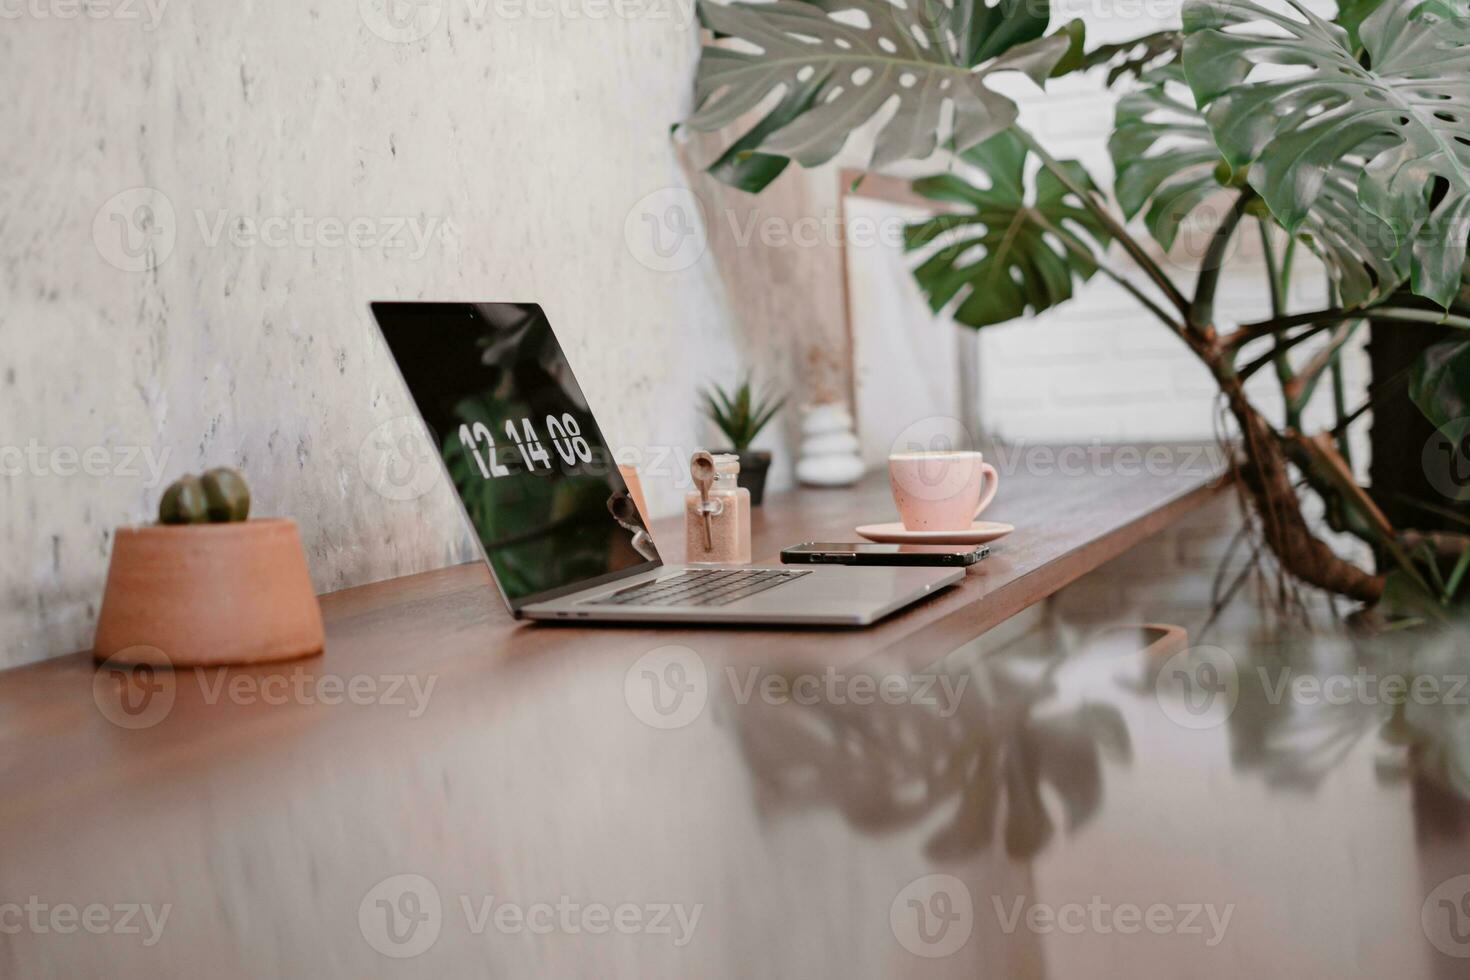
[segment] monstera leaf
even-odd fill
[[[696,111],[686,124],[701,131],[719,130],[760,105],[776,90],[782,93],[779,103],[736,142],[709,170],[720,179],[749,191],[759,191],[779,173],[790,157],[809,167],[828,161],[841,149],[851,132],[896,99],[897,110],[877,134],[871,165],[878,168],[900,160],[927,158],[936,148],[944,104],[953,106],[953,143],[963,150],[1008,127],[1018,115],[1014,102],[986,87],[989,76],[1001,71],[1020,71],[1039,85],[1075,43],[1066,31],[1043,37],[1051,15],[1047,0],[1004,0],[989,8],[980,0],[906,0],[903,6],[884,0],[778,0],[768,3],[718,3],[700,0],[701,20],[721,39],[718,45],[704,47],[696,79]],[[728,47],[731,38],[758,51]]]
[[[1355,51],[1361,50],[1362,45],[1359,36],[1359,30],[1363,21],[1383,4],[1385,0],[1337,0],[1338,11],[1333,20],[1348,32],[1351,45]]]
[[[1443,427],[1456,420],[1470,416],[1470,341],[1450,341],[1433,345],[1424,351],[1412,369],[1409,389],[1412,400],[1436,428]]]
[[[1083,55],[1078,66],[1082,71],[1106,65],[1109,69],[1105,83],[1110,87],[1123,77],[1137,79],[1154,69],[1176,62],[1182,46],[1182,36],[1178,30],[1170,29],[1151,33],[1128,41],[1101,45]]]
[[[1470,229],[1470,21],[1463,0],[1387,0],[1361,22],[1359,33],[1369,68],[1360,64],[1347,31],[1289,0],[1295,16],[1282,15],[1247,0],[1188,0],[1184,10],[1184,66],[1192,89],[1229,164],[1236,169],[1249,167],[1248,179],[1284,226],[1295,231],[1332,190],[1331,170],[1345,163],[1362,166],[1350,180],[1356,203],[1387,226],[1392,238],[1376,243],[1371,225],[1353,230],[1356,239],[1387,256],[1411,248],[1411,289],[1447,308],[1459,285]],[[1251,78],[1259,65],[1286,66],[1292,70],[1276,77]]]
[[[1097,270],[1096,253],[1107,246],[1109,234],[1051,172],[1043,170],[1036,175],[1034,192],[1028,202],[1025,181],[1028,151],[1017,136],[1006,131],[959,155],[962,160],[983,172],[991,185],[982,189],[951,173],[915,180],[913,190],[929,199],[958,205],[965,210],[941,215],[905,228],[905,249],[936,248],[913,274],[933,309],[939,311],[964,292],[953,316],[958,322],[977,328],[1048,309],[1072,297],[1073,278],[1086,280]],[[1063,164],[1078,183],[1093,186],[1081,165],[1069,160]]]
[[[1115,191],[1120,207],[1130,219],[1147,205],[1146,223],[1151,234],[1165,250],[1172,249],[1181,221],[1218,187],[1229,171],[1209,127],[1194,106],[1180,65],[1170,65],[1144,75],[1145,86],[1121,98],[1109,147],[1116,171]],[[1340,159],[1325,170],[1323,186],[1312,208],[1297,228],[1298,235],[1319,255],[1330,270],[1344,304],[1357,307],[1386,294],[1401,284],[1408,274],[1407,253],[1383,247],[1394,240],[1393,230],[1356,204],[1354,181],[1361,172],[1361,163]]]
[[[1152,200],[1145,222],[1151,234],[1166,251],[1173,247],[1181,221],[1207,196],[1222,186],[1215,176],[1222,161],[1209,129],[1192,104],[1175,94],[1185,82],[1179,65],[1169,65],[1142,76],[1146,86],[1121,98],[1116,111],[1114,132],[1107,145],[1115,166],[1115,194],[1122,211],[1130,220]]]

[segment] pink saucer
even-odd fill
[[[901,522],[865,525],[855,528],[856,533],[870,541],[896,544],[913,543],[967,545],[989,543],[1015,531],[1013,525],[998,522],[976,521],[967,529],[940,531],[908,531]]]

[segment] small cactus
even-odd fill
[[[250,507],[250,493],[244,477],[235,469],[220,467],[205,472],[202,476],[186,475],[169,486],[161,498],[159,509],[159,523],[164,525],[210,523],[224,523],[247,520]]]

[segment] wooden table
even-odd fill
[[[1469,870],[1456,805],[1416,784],[1381,786],[1359,765],[1313,795],[1275,786],[1234,758],[1256,717],[1245,711],[1214,727],[1185,728],[1146,685],[1178,643],[1158,632],[1119,631],[1074,643],[1043,635],[992,650],[980,634],[1217,493],[1204,477],[1047,476],[1007,473],[992,516],[1019,526],[962,585],[870,630],[616,629],[514,624],[478,565],[448,569],[324,596],[329,645],[323,657],[284,667],[130,676],[95,670],[83,654],[0,674],[0,977],[38,977],[984,976],[1462,976],[1463,964],[1429,945],[1418,915],[1435,883]],[[780,494],[759,514],[757,554],[801,539],[848,538],[851,525],[889,512],[881,479],[852,490]],[[1173,917],[1170,932],[1133,928],[1135,914]],[[1201,910],[1182,923],[1194,906],[1232,915],[1217,938]]]

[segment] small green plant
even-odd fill
[[[717,385],[712,386],[703,393],[704,413],[730,441],[736,454],[744,452],[784,404],[785,397],[773,397],[769,392],[758,397],[753,393],[751,380],[748,374],[733,392],[728,392]]]
[[[166,525],[234,522],[248,519],[251,500],[249,488],[242,474],[232,468],[220,467],[205,472],[202,476],[186,475],[168,486],[160,502],[158,523]]]

